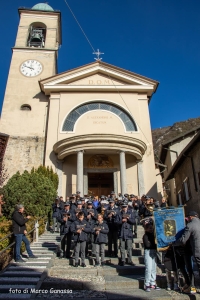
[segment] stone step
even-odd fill
[[[55,252],[55,249],[49,250],[46,248],[47,249],[44,248],[40,248],[42,249],[35,248],[37,249],[32,249],[35,254],[36,252],[36,256],[38,254],[48,254],[46,255],[52,254],[52,256]],[[26,252],[23,253],[28,254]]]
[[[143,276],[133,275],[120,276],[112,275],[104,275],[105,281],[105,289],[111,289],[115,290],[123,288],[130,288],[143,289],[144,287],[144,274],[143,272]],[[157,276],[156,283],[160,288],[164,288],[165,289],[167,285],[166,278],[166,276],[158,275]]]
[[[47,261],[51,260],[52,257],[50,255],[49,257],[45,255],[41,256],[37,255],[37,258],[25,258],[26,260],[30,262],[31,261],[43,261],[41,260]]]
[[[20,264],[15,264],[17,265],[13,265],[9,266],[7,270],[10,270],[8,271],[12,270],[13,272],[16,271],[30,271],[28,270],[35,272],[33,271],[43,272],[46,268],[46,266],[32,266],[24,264],[18,265]]]
[[[54,239],[56,238],[39,238],[38,241],[41,242],[60,242],[61,239],[59,238]],[[35,241],[34,243],[36,243]]]
[[[63,274],[67,275],[68,274],[72,275],[73,274],[80,275],[84,276],[89,274],[94,276],[99,275],[103,276],[106,275],[116,275],[114,276],[120,275],[118,276],[125,275],[144,275],[145,270],[145,266],[143,265],[132,266],[128,265],[123,266],[113,265],[106,265],[102,268],[101,266],[97,267],[89,265],[88,264],[86,268],[83,268],[80,266],[76,268],[72,266],[57,266],[55,265],[51,270],[50,275],[51,273],[51,277],[55,276],[61,278]]]
[[[46,268],[47,263],[35,262],[17,263],[14,262],[10,265],[13,266],[17,266],[21,267],[25,266],[28,267],[32,268],[30,267],[37,268]]]
[[[136,243],[137,242],[133,243],[133,248],[137,249],[138,248],[143,248],[143,243],[138,242]]]
[[[52,277],[48,277],[44,279],[40,288],[41,289],[49,290],[50,288],[59,289],[70,289],[74,291],[75,290],[89,290],[93,291],[98,290],[96,291],[101,291],[105,290],[105,281],[103,277],[101,276],[95,276],[88,274],[88,275],[84,277],[81,275],[77,274],[73,274],[67,275],[63,274],[62,278],[54,276],[52,279]]]
[[[75,258],[66,259],[68,258],[61,258],[63,259],[56,258],[56,262],[55,265],[59,265],[62,269],[63,264],[64,266],[73,265],[74,265]],[[132,258],[132,262],[136,265],[144,265],[144,257],[142,256],[133,256]],[[119,261],[119,258],[111,258],[105,257],[106,264],[111,265],[118,265]],[[95,258],[86,258],[85,260],[85,264],[88,265],[95,265]]]
[[[25,271],[22,269],[23,270],[18,271],[20,270],[15,271],[15,270],[6,271],[0,275],[0,278],[5,277],[17,277],[15,276],[22,277],[41,277],[42,273],[43,272],[31,271]]]
[[[40,279],[40,277],[9,277],[3,276],[5,277],[1,277],[0,284],[0,290],[2,286],[2,285],[7,284],[18,284],[22,283],[31,284],[37,284],[37,283]]]
[[[50,246],[46,247],[36,246],[34,247],[33,245],[31,248],[32,251],[39,250],[48,250],[52,251],[57,249],[57,246]]]
[[[47,247],[45,246],[50,246],[50,247],[59,245],[61,243],[59,242],[35,242],[33,245],[33,247],[40,246]]]
[[[36,249],[40,249],[40,248],[44,250],[45,249],[52,251],[50,250],[54,249],[57,249],[60,245],[60,243],[56,244],[55,243],[53,244],[47,244],[39,243],[35,245],[34,243],[34,246],[31,246],[31,250],[35,251],[33,250]]]
[[[27,287],[20,287],[16,288],[19,292],[20,289],[21,293],[20,292],[16,293],[9,292],[9,289],[15,290],[15,288],[14,286],[9,286],[7,287],[0,288],[0,299],[6,300],[7,299],[20,299],[18,300],[25,299],[30,299],[32,294],[26,293],[28,294],[23,294],[23,290],[26,289],[26,288]],[[30,291],[30,290],[36,286],[33,285],[28,288],[27,289],[28,289],[29,293]]]
[[[37,272],[42,273],[45,268],[43,267],[38,269],[38,267],[37,266],[32,268],[29,267],[31,266],[26,266],[26,264],[22,266],[14,265],[16,266],[9,266],[5,271],[5,272],[10,271],[15,272],[19,272],[23,271],[26,272],[24,271],[30,272],[34,272],[32,273]]]
[[[112,300],[126,300],[124,299],[130,300],[134,300],[132,299],[139,300],[172,300],[172,298],[169,293],[165,290],[155,291],[153,290],[149,293],[148,293],[141,289],[132,289],[134,288],[128,289],[124,289],[123,287],[119,290],[115,291],[111,289],[107,289],[105,293],[107,297],[107,299]]]
[[[144,249],[142,248],[133,248],[132,251],[132,256],[140,256],[144,255]]]

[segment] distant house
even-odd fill
[[[189,119],[185,121],[175,123],[171,126],[163,128],[156,129],[152,131],[153,140],[156,166],[157,184],[159,186],[158,190],[167,197],[168,204],[171,205],[176,206],[184,202],[184,198],[182,195],[182,199],[180,202],[180,194],[177,199],[178,190],[181,190],[177,188],[176,179],[172,176],[168,177],[170,173],[180,156],[182,152],[198,133],[200,130],[200,118],[193,119]],[[162,178],[162,188],[160,184]]]
[[[170,182],[171,180],[175,180],[176,194],[176,200],[178,205],[185,205],[185,210],[186,214],[191,210],[197,211],[200,215],[200,130],[184,148],[178,156],[165,178],[166,182]]]

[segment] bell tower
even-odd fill
[[[9,140],[6,152],[13,157],[13,155],[9,154],[10,148],[8,147],[13,147],[12,141],[15,140],[15,151],[17,154],[16,140],[19,141],[19,156],[22,151],[21,147],[24,142],[24,148],[28,147],[31,152],[35,146],[34,138],[41,143],[36,149],[40,149],[40,154],[36,153],[32,153],[35,157],[34,166],[42,164],[43,160],[44,145],[49,103],[49,98],[40,91],[39,80],[50,77],[57,74],[57,61],[58,51],[61,44],[61,13],[55,10],[47,4],[43,3],[39,3],[31,8],[19,8],[18,10],[20,19],[15,44],[12,50],[12,56],[3,105],[1,119],[1,131],[9,135]],[[29,161],[22,165],[22,170],[26,169],[26,165],[31,167],[30,158]],[[13,159],[9,163],[13,163]]]

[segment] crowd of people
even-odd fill
[[[160,256],[157,250],[153,218],[152,219],[154,209],[166,208],[167,204],[165,198],[163,198],[160,205],[154,198],[144,195],[140,198],[132,194],[118,195],[116,196],[114,192],[107,196],[101,196],[100,198],[87,196],[81,197],[79,191],[64,201],[63,197],[58,197],[52,205],[53,215],[52,213],[53,223],[51,232],[60,232],[61,237],[59,254],[60,259],[68,259],[72,256],[75,260],[74,267],[79,267],[79,259],[81,259],[81,266],[86,268],[85,257],[90,256],[95,259],[95,267],[99,266],[104,267],[106,262],[105,256],[118,258],[118,250],[120,250],[120,256],[118,262],[119,266],[124,266],[125,264],[134,265],[132,261],[132,251],[133,239],[137,237],[138,224],[141,223],[144,228],[143,242],[144,248],[145,275],[144,288],[146,292],[160,289],[156,284],[156,269],[157,261]],[[163,252],[161,261],[164,263],[166,269],[167,289],[181,290],[187,293],[196,293],[196,289],[194,283],[194,275],[192,261],[192,256],[200,272],[200,236],[199,232],[200,224],[199,215],[195,212],[189,212],[187,220],[188,223],[182,236],[179,240],[170,245],[167,251]],[[13,227],[16,240],[16,262],[24,262],[20,255],[20,250],[21,242],[24,241],[30,258],[37,258],[32,252],[28,241],[26,237],[26,228],[25,223],[29,220],[30,216],[24,217],[23,214],[24,206],[19,204],[13,214]],[[179,270],[184,278],[185,283],[182,288],[179,281]],[[108,250],[105,254],[105,245],[108,245]],[[172,286],[172,272],[174,278]]]
[[[126,263],[125,254],[125,248],[127,252],[127,263],[132,265],[132,239],[137,237],[137,228],[140,218],[144,218],[152,216],[153,210],[154,207],[158,206],[157,202],[152,198],[145,195],[140,199],[136,196],[132,194],[131,195],[125,194],[123,197],[120,193],[117,198],[114,192],[107,196],[102,195],[99,200],[97,197],[88,197],[86,194],[85,197],[80,197],[80,193],[78,192],[74,194],[64,202],[63,197],[57,198],[52,206],[53,210],[53,221],[52,232],[55,232],[56,227],[61,236],[60,258],[64,257],[69,258],[72,242],[75,246],[75,267],[78,263],[78,250],[81,246],[81,254],[82,266],[85,266],[85,257],[84,253],[89,254],[88,250],[91,246],[91,254],[96,260],[96,265],[100,265],[99,256],[99,250],[101,253],[101,265],[104,266],[104,255],[103,257],[104,248],[103,244],[108,244],[108,252],[107,256],[112,257],[118,257],[118,239],[121,256],[119,263],[122,267]],[[80,225],[84,225],[80,229]],[[90,229],[87,229],[89,225]]]

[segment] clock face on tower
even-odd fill
[[[38,75],[42,72],[43,68],[41,63],[39,61],[35,60],[27,60],[21,64],[20,68],[20,72],[25,76],[30,77],[34,77]]]

